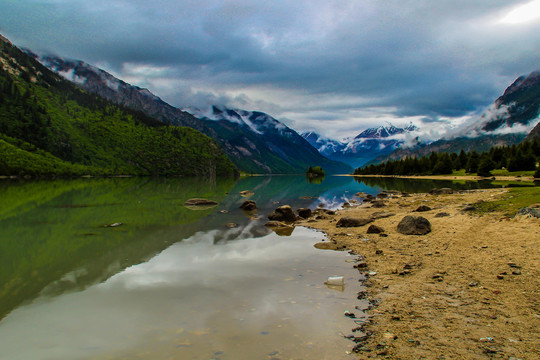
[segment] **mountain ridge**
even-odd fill
[[[82,175],[86,174],[103,175],[169,175],[211,177],[223,175],[232,176],[237,175],[237,170],[213,140],[193,129],[168,126],[139,112],[118,105],[86,92],[55,74],[4,38],[0,42],[0,145],[0,175]]]
[[[352,171],[352,167],[326,158],[315,150],[294,131],[269,115],[261,112],[229,109],[215,106],[206,112],[198,110],[199,119],[188,112],[175,107],[163,101],[148,90],[127,83],[102,70],[80,61],[68,60],[48,55],[42,57],[43,63],[59,74],[63,74],[87,91],[97,94],[117,103],[136,109],[167,124],[190,127],[200,131],[214,139],[237,166],[244,171],[254,173],[302,173],[310,166],[320,165],[330,173],[348,173]],[[264,125],[256,119],[262,119],[268,122]],[[258,123],[254,126],[253,121]]]

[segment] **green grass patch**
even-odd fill
[[[540,186],[530,186],[524,187],[511,188],[508,193],[504,194],[501,199],[495,201],[483,202],[475,205],[478,213],[501,212],[508,216],[513,216],[522,208],[527,207],[533,204],[540,203]]]
[[[496,170],[492,170],[491,173],[495,176],[523,176],[532,177],[534,173],[534,171],[519,171],[509,172],[508,170],[504,169],[500,169]]]

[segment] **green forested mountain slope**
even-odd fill
[[[53,73],[4,39],[0,38],[0,175],[55,175],[108,174],[210,176],[236,174],[236,168],[212,139],[191,128],[167,126],[141,113],[114,104],[94,95],[89,94]]]

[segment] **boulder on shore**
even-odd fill
[[[416,216],[406,215],[400,222],[397,227],[397,231],[402,234],[409,235],[424,235],[431,232],[431,223],[425,218],[421,216]]]
[[[279,207],[271,214],[267,216],[271,220],[279,221],[292,222],[296,221],[297,218],[292,209],[289,205],[284,205]]]
[[[347,217],[343,217],[336,223],[336,227],[358,227],[363,226],[374,221],[372,218],[359,218]]]
[[[297,210],[298,216],[302,218],[306,219],[312,216],[312,212],[311,209],[307,208],[300,208],[298,209]]]
[[[244,210],[249,211],[257,210],[257,206],[255,201],[251,200],[247,200],[239,207]]]

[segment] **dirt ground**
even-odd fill
[[[359,346],[359,359],[374,358],[409,359],[540,359],[540,219],[522,216],[508,218],[499,213],[481,214],[462,210],[466,204],[495,199],[507,190],[495,189],[441,195],[415,194],[405,197],[398,193],[384,200],[386,207],[374,208],[369,204],[356,204],[333,215],[324,215],[319,219],[304,220],[296,224],[321,229],[329,235],[327,243],[320,243],[318,247],[334,249],[344,247],[364,257],[368,267],[358,270],[371,274],[367,282],[369,296],[377,305],[370,310],[370,323],[363,330],[373,334]],[[423,216],[432,224],[432,231],[425,235],[404,235],[397,232],[397,225],[405,215]],[[374,220],[371,224],[359,227],[336,227],[336,221],[345,216],[366,218],[382,210],[396,215]],[[372,223],[384,229],[384,235],[365,233]],[[425,212],[414,212],[422,204],[433,209]],[[448,213],[446,217],[435,217],[440,212]]]

